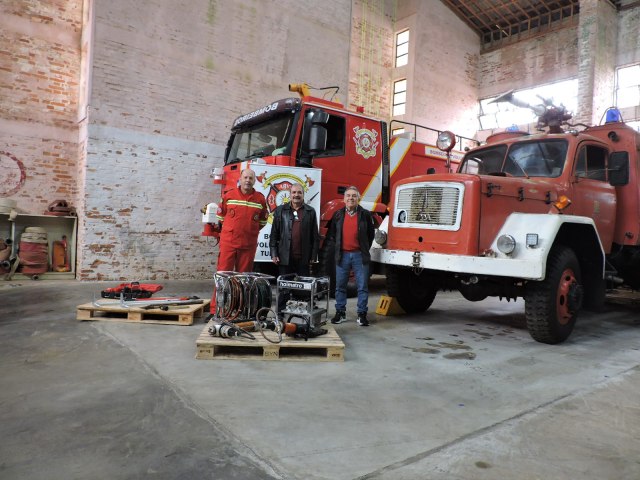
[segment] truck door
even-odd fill
[[[346,158],[346,147],[345,143],[346,119],[334,111],[325,111],[328,116],[322,124],[326,132],[326,143],[324,149],[312,155],[306,155],[303,150],[298,157],[298,166],[319,168],[323,171],[322,175],[321,206],[329,201],[335,199],[342,199],[343,193],[342,188],[345,184],[349,187],[349,163]],[[309,115],[310,111],[305,116],[305,122],[313,121],[313,117],[318,115]],[[302,132],[306,132],[306,124]]]
[[[573,178],[573,185],[571,198],[572,204],[567,211],[568,214],[590,217],[594,220],[604,250],[609,254],[614,233],[616,217],[616,197],[615,188],[608,183],[606,166],[607,168],[608,151],[603,146],[583,143],[579,146],[575,164]]]

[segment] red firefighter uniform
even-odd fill
[[[251,272],[253,267],[259,231],[267,223],[268,211],[265,198],[263,194],[254,190],[247,194],[242,193],[241,188],[237,187],[225,193],[217,212],[217,219],[224,224],[220,235],[219,252],[217,271]],[[211,313],[215,312],[215,289],[210,306]]]

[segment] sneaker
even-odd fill
[[[367,314],[365,313],[360,313],[359,315],[358,313],[357,323],[358,325],[363,326],[369,326],[370,324],[367,318]]]
[[[331,320],[332,325],[333,324],[340,324],[344,322],[346,322],[346,312],[342,311],[336,311],[335,315],[334,316]]]

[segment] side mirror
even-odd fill
[[[615,186],[623,186],[629,184],[629,156],[628,152],[620,151],[622,152],[614,152],[610,155],[608,168],[610,185]]]
[[[305,116],[305,123],[303,131],[302,148],[303,153],[310,155],[314,155],[326,150],[327,134],[326,125],[329,119],[329,114],[322,110],[316,109],[308,110]]]

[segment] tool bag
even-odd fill
[[[148,284],[136,282],[130,282],[126,283],[122,283],[116,287],[107,288],[101,292],[101,298],[120,298],[122,293],[124,300],[130,300],[140,298],[150,298],[155,293],[162,290],[163,286],[159,284]]]

